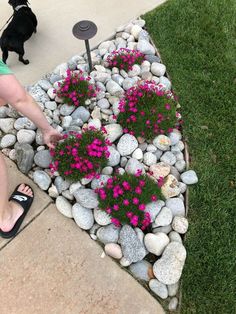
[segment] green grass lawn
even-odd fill
[[[235,191],[236,183],[236,153],[235,149],[236,119],[236,83],[235,62],[236,52],[235,37],[236,31],[235,26],[236,0],[171,0],[162,6],[144,16],[147,23],[147,28],[160,52],[163,61],[171,78],[174,91],[178,95],[184,120],[184,134],[189,144],[191,167],[198,173],[199,183],[190,189],[190,208],[188,216],[190,224],[185,243],[188,255],[183,274],[182,306],[181,313],[218,314],[236,314],[236,195]]]

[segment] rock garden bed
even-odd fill
[[[187,186],[198,182],[195,171],[186,169],[185,146],[181,134],[182,122],[178,104],[171,90],[171,83],[167,76],[165,67],[151,42],[148,34],[144,29],[145,21],[138,19],[117,30],[113,39],[104,42],[91,52],[94,70],[88,74],[86,55],[77,55],[61,65],[34,85],[28,87],[28,91],[40,105],[50,123],[64,134],[64,138],[54,151],[50,151],[43,145],[41,133],[31,121],[21,116],[9,106],[0,108],[0,145],[3,153],[16,162],[22,172],[29,175],[40,188],[48,193],[55,201],[57,209],[68,218],[73,218],[78,226],[89,233],[92,239],[104,246],[104,251],[126,269],[155,296],[168,301],[170,310],[175,310],[178,305],[178,292],[180,280],[186,257],[186,252],[183,242],[183,236],[188,230],[188,221],[186,217],[185,198]]]

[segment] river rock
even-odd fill
[[[115,141],[123,134],[123,130],[120,124],[119,124],[113,123],[115,124],[109,124],[105,126],[106,133],[107,131],[106,137],[109,141],[113,143]]]
[[[187,232],[188,228],[188,221],[185,217],[179,216],[175,216],[173,220],[172,225],[173,230],[181,234],[183,234]]]
[[[16,141],[16,136],[12,134],[5,134],[7,135],[3,136],[0,142],[0,147],[2,148],[6,148],[10,147],[14,145]]]
[[[168,236],[164,233],[160,233],[162,232],[155,234],[150,233],[146,234],[144,238],[144,242],[145,246],[149,252],[154,254],[158,256],[160,256],[169,242],[169,240]]]
[[[113,146],[109,146],[108,149],[108,151],[110,154],[108,158],[108,166],[113,166],[111,167],[117,166],[120,162],[120,154]]]
[[[195,171],[191,170],[189,170],[181,174],[181,179],[185,184],[190,185],[194,184],[198,182],[198,178]]]
[[[36,133],[32,130],[31,130],[22,129],[17,132],[17,141],[21,144],[25,143],[28,144],[32,144],[36,136]]]
[[[79,193],[75,194],[74,192],[74,196],[75,196],[77,202],[82,206],[86,208],[91,208],[89,209],[95,208],[97,207],[99,203],[98,202],[98,197],[96,193],[91,189],[81,189],[80,188]]]
[[[120,245],[119,245],[115,243],[107,243],[104,248],[106,254],[116,259],[121,259],[122,257],[122,251]]]
[[[160,200],[156,201],[155,201],[147,204],[145,210],[145,212],[148,212],[150,214],[151,222],[153,222],[161,210],[164,205],[165,205],[164,201]]]
[[[161,177],[165,178],[170,172],[170,165],[167,164],[163,162],[159,162],[159,163],[152,165],[151,165],[149,170],[152,174],[152,175],[155,179],[159,179]]]
[[[149,282],[149,288],[158,296],[163,299],[166,299],[168,297],[168,293],[167,286],[156,279],[151,279]]]
[[[145,166],[136,159],[132,158],[130,158],[127,163],[125,167],[125,171],[128,173],[132,174],[136,174],[138,170],[141,170],[142,174],[145,173],[144,167]]]
[[[118,241],[119,236],[120,228],[119,228],[112,224],[109,225],[104,227],[101,227],[97,232],[97,236],[100,241],[105,244],[110,243],[117,243]]]
[[[180,189],[178,180],[172,175],[170,173],[165,179],[164,183],[161,188],[162,193],[166,199],[176,196],[180,194]]]
[[[61,213],[65,216],[69,218],[73,218],[72,211],[72,206],[70,202],[65,198],[62,196],[58,196],[56,200],[56,206],[60,213]]]
[[[134,275],[133,276],[140,280],[147,281],[147,282],[154,277],[152,269],[152,264],[149,262],[145,260],[143,260],[136,263],[131,264],[129,267],[130,272]]]
[[[49,166],[52,161],[52,156],[50,154],[49,150],[41,150],[43,151],[38,151],[35,155],[34,157],[34,161],[36,165],[42,168],[49,168]]]
[[[182,199],[180,198],[170,198],[166,200],[166,206],[171,209],[173,216],[185,216],[185,207]]]
[[[157,216],[155,220],[155,224],[157,227],[162,226],[167,226],[171,224],[173,216],[172,213],[171,209],[170,209],[167,207],[163,207],[160,212]]]
[[[154,145],[159,149],[163,151],[165,151],[169,150],[171,143],[171,141],[167,136],[163,135],[158,135],[153,141],[153,145]]]
[[[32,168],[34,156],[34,151],[31,145],[27,144],[21,144],[17,143],[15,146],[16,154],[16,159],[18,168],[20,169],[22,173],[27,174],[30,170]]]
[[[98,209],[94,209],[94,216],[95,220],[99,225],[103,226],[107,225],[111,223],[111,217],[103,210]]]
[[[132,135],[128,134],[124,134],[120,139],[117,145],[117,149],[121,155],[122,156],[126,156],[132,154],[133,151],[137,148],[138,148],[138,142],[136,138]]]
[[[49,187],[51,183],[51,179],[47,173],[41,170],[36,170],[33,175],[33,179],[36,184],[43,190],[48,190]]]
[[[76,203],[72,208],[72,214],[75,221],[77,225],[81,228],[85,230],[88,230],[93,226],[94,222],[93,212],[89,209],[82,206],[78,203]]]

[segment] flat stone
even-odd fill
[[[153,269],[155,277],[161,282],[168,285],[177,283],[179,280],[181,276],[185,261],[186,257],[186,251],[183,245],[177,242],[171,242],[166,248],[164,251],[162,256],[159,260],[154,263]]]
[[[155,234],[150,233],[146,234],[144,238],[144,242],[145,246],[149,252],[154,254],[158,256],[160,256],[163,252],[165,248],[168,244],[169,243],[169,239],[167,235],[164,233],[160,233],[162,232]]]
[[[120,237],[119,239],[124,257],[132,263],[137,262],[141,260],[145,257],[146,253],[144,247],[139,240],[133,228],[128,225],[124,225],[126,226],[123,226],[120,232]]]
[[[75,194],[74,192],[74,196],[75,196],[77,202],[82,206],[86,208],[91,208],[89,209],[95,208],[97,207],[99,203],[98,202],[98,198],[96,193],[91,189],[81,189],[80,188],[79,193]]]
[[[58,196],[56,199],[56,206],[59,212],[65,216],[69,218],[73,218],[72,211],[72,206],[70,202],[64,197],[62,196]]]
[[[72,210],[72,214],[74,219],[76,223],[81,229],[88,230],[93,226],[94,222],[93,212],[89,209],[82,206],[78,203],[77,203],[73,205]]]
[[[147,282],[154,277],[152,269],[152,264],[149,262],[145,260],[143,260],[136,263],[131,264],[129,267],[130,272],[131,272],[134,277],[140,280],[146,281]]]
[[[163,299],[166,299],[168,297],[168,293],[167,286],[156,279],[151,279],[149,282],[149,288],[158,296]]]

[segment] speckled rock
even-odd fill
[[[77,203],[73,205],[72,210],[72,214],[75,221],[77,225],[81,228],[85,230],[89,230],[93,225],[94,223],[94,219],[92,210],[84,207],[82,206],[78,203]]]

